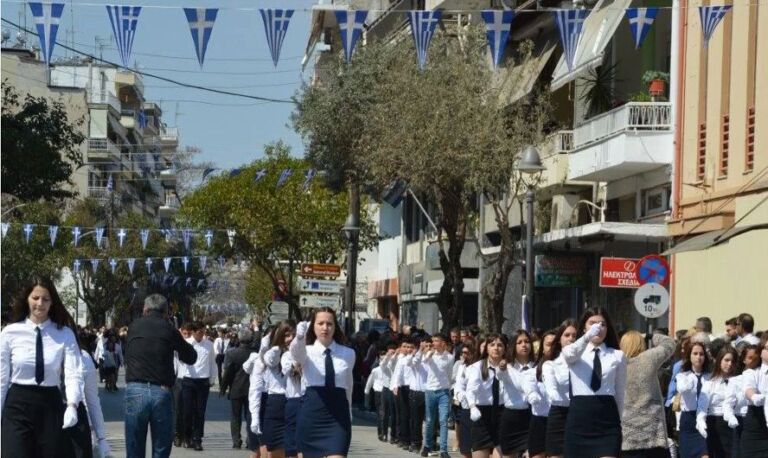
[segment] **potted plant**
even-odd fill
[[[644,73],[642,80],[649,88],[648,92],[653,97],[658,97],[663,95],[665,91],[665,85],[669,80],[669,73],[655,70],[649,70]]]

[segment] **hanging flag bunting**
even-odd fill
[[[419,68],[424,71],[426,65],[427,55],[427,51],[437,24],[441,17],[442,11],[429,11],[415,10],[407,12],[416,49]]]
[[[583,23],[590,10],[578,9],[568,9],[566,10],[558,10],[553,12],[559,31],[565,61],[570,72],[572,68],[578,44],[582,31]]]
[[[182,258],[182,262],[185,274],[187,272],[187,268],[189,263],[189,257],[185,256],[183,257]]]
[[[76,259],[73,262],[73,271],[75,274],[79,273],[81,265],[81,264],[80,260]]]
[[[150,274],[151,274],[152,264],[153,263],[152,258],[148,257],[149,258],[146,258],[145,264],[147,268],[147,273]]]
[[[112,175],[110,174],[108,177],[106,188],[108,192],[108,193],[112,193],[114,186]]]
[[[274,66],[277,67],[281,49],[287,30],[291,18],[294,10],[272,9],[260,9],[261,15],[263,20],[267,41]]]
[[[131,53],[136,31],[138,18],[142,7],[134,6],[106,5],[106,6],[116,41],[118,50],[124,67],[129,68]]]
[[[55,244],[59,227],[56,225],[50,225],[48,228],[49,232],[49,236],[52,248]]]
[[[150,233],[149,229],[141,229],[140,232],[140,236],[142,247],[142,249],[146,249],[148,241],[149,233]]]
[[[189,287],[192,281],[192,278],[188,277],[186,279],[185,286],[188,287]]]
[[[717,26],[725,15],[732,7],[732,5],[724,5],[720,6],[700,6],[699,9],[703,35],[704,35],[704,47],[708,48],[708,43]]]
[[[136,259],[134,258],[128,258],[127,261],[128,269],[130,274],[132,275],[133,273]]]
[[[166,243],[170,243],[174,234],[174,230],[172,229],[163,229],[162,231],[165,237]]]
[[[494,68],[498,68],[502,61],[507,43],[509,38],[512,22],[516,13],[512,10],[482,10],[481,15],[486,24],[486,34],[489,47],[491,52]]]
[[[311,182],[316,175],[316,169],[312,168],[310,168],[305,172],[304,177],[305,175],[305,180],[303,186],[303,190],[305,191],[309,189]]]
[[[190,242],[192,233],[192,229],[186,228],[182,230],[182,234],[183,242],[185,249],[186,250],[188,251],[190,247]]]
[[[355,46],[362,34],[363,26],[368,15],[368,11],[364,10],[351,11],[337,10],[335,12],[340,31],[341,38],[343,46],[346,63],[349,63]]]
[[[124,242],[124,241],[127,235],[127,233],[126,229],[122,228],[120,228],[117,234],[119,242],[119,245],[122,249]]]
[[[28,244],[30,240],[33,230],[33,226],[34,225],[27,223],[23,225],[23,231],[25,235],[25,242]]]
[[[207,256],[200,256],[199,258],[200,270],[203,271],[206,269],[207,260]]]
[[[51,59],[55,45],[60,19],[63,13],[64,7],[64,3],[45,3],[33,2],[29,4],[33,16],[41,46],[41,52],[46,65],[50,64]]]
[[[223,256],[221,256],[218,258],[219,266],[222,270],[223,269],[225,265],[226,260],[225,259]]]
[[[95,229],[95,233],[96,243],[98,248],[101,248],[103,239],[104,231],[105,230],[102,226],[101,228],[97,228]]]
[[[204,235],[206,242],[208,248],[212,248],[211,247],[213,236],[214,234],[212,230],[209,229],[208,231],[207,229]]]
[[[227,229],[227,234],[230,247],[232,248],[234,243],[234,238],[236,234],[236,230],[234,229]]]
[[[253,180],[257,183],[263,179],[267,174],[267,170],[265,169],[259,169],[255,174]]]
[[[201,68],[203,66],[205,55],[212,31],[217,15],[218,9],[214,8],[184,8],[184,10],[190,29],[197,57]]]
[[[0,233],[2,237],[4,239],[8,232],[10,227],[10,223],[1,223],[1,231]]]
[[[197,284],[197,288],[201,288],[201,287],[205,282],[205,280],[203,279],[199,279]]]
[[[284,185],[287,180],[289,179],[293,172],[293,170],[289,168],[282,170],[282,171],[276,185],[278,188]]]
[[[170,257],[164,257],[163,262],[166,273],[167,273],[170,267],[171,262],[172,258]]]
[[[209,175],[217,169],[214,168],[206,168],[203,173],[202,176],[202,180],[204,181],[207,177]]]
[[[81,229],[77,226],[76,226],[72,228],[73,242],[74,246],[78,246],[80,235],[81,237]]]
[[[233,169],[229,172],[229,176],[231,177],[234,177],[238,175],[242,172],[242,168],[235,168],[237,169]]]
[[[96,274],[98,269],[98,264],[99,266],[100,259],[99,259],[93,258],[95,259],[91,259],[91,264],[93,273]]]
[[[639,49],[651,27],[658,13],[659,8],[651,7],[653,8],[630,8],[626,10],[626,14],[632,34],[636,49]]]
[[[111,272],[114,276],[116,269],[118,261],[114,258],[110,258],[109,260],[109,264],[111,268]]]

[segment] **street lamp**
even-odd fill
[[[526,241],[525,264],[526,282],[525,286],[526,298],[530,307],[530,313],[534,317],[534,273],[535,269],[534,264],[533,235],[534,230],[533,225],[535,192],[533,183],[529,182],[526,189],[525,200],[527,206],[526,229]],[[528,145],[525,149],[522,157],[517,166],[518,171],[527,175],[532,175],[546,169],[542,164],[537,148],[532,145]]]
[[[359,228],[359,216],[358,212],[352,211],[348,216],[342,229],[347,242],[347,272],[345,294],[345,303],[347,307],[346,333],[349,337],[354,331],[354,313],[356,298],[356,275]]]

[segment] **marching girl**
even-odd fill
[[[295,361],[301,366],[306,389],[300,408],[297,423],[298,450],[304,458],[325,457],[343,457],[347,455],[351,441],[351,401],[353,386],[353,369],[355,362],[355,351],[345,345],[346,339],[338,324],[335,311],[327,306],[314,310],[310,322],[301,322],[297,327],[296,338],[291,342],[290,351]]]
[[[552,457],[562,457],[564,452],[564,445],[565,427],[570,401],[570,374],[568,366],[561,353],[562,348],[575,342],[577,334],[577,323],[573,320],[567,320],[561,324],[556,333],[550,355],[550,360],[545,361],[542,365],[542,378],[550,405],[545,436],[545,447],[546,455]]]
[[[469,366],[467,373],[466,400],[469,407],[471,424],[472,454],[473,458],[489,458],[500,446],[500,440],[499,436],[501,413],[504,408],[503,404],[501,384],[499,377],[507,346],[507,337],[499,334],[489,334],[481,345],[480,360]]]
[[[680,406],[681,412],[679,430],[679,450],[681,458],[696,458],[708,456],[706,438],[706,416],[697,416],[698,401],[705,382],[710,379],[709,365],[710,361],[705,345],[701,342],[693,342],[688,348],[681,370],[675,378],[677,390],[680,394]]]
[[[298,457],[296,427],[297,416],[301,403],[301,399],[304,394],[304,390],[302,382],[301,367],[293,358],[290,352],[284,352],[281,358],[281,369],[286,381],[286,385],[285,394],[286,398],[285,411],[285,457]]]
[[[551,359],[553,343],[557,332],[553,329],[548,331],[543,334],[539,348],[536,368],[523,373],[526,399],[531,404],[531,417],[530,421],[527,448],[529,458],[542,458],[546,457],[545,448],[546,434],[549,411],[551,407],[543,380],[543,364]]]
[[[530,335],[525,330],[518,330],[513,337],[511,344],[508,348],[506,364],[502,364],[498,375],[503,385],[503,392],[504,408],[501,415],[499,437],[502,455],[506,456],[517,455],[527,450],[528,436],[531,419],[531,408],[526,394],[531,394],[532,401],[538,402],[542,399],[536,392],[526,393],[525,376],[527,371],[535,371],[532,355],[532,347]]]
[[[470,458],[472,455],[471,424],[469,412],[469,407],[467,399],[467,371],[470,366],[476,362],[476,356],[474,342],[465,342],[462,346],[460,357],[455,366],[454,398],[453,402],[457,407],[456,422],[458,426],[457,433],[460,454],[464,458]]]
[[[747,457],[768,456],[768,426],[766,422],[766,395],[768,395],[768,333],[764,332],[759,343],[761,364],[758,368],[748,370],[743,374],[744,394],[748,401],[748,410],[745,419],[741,439],[742,456]]]
[[[256,435],[259,441],[260,445],[256,450],[251,451],[251,458],[258,458],[262,456],[267,456],[268,452],[262,437],[261,426],[264,421],[267,394],[265,389],[264,378],[264,373],[265,365],[263,360],[271,342],[272,331],[268,330],[265,335],[261,340],[258,353],[252,353],[248,360],[243,364],[244,371],[249,374],[249,393],[248,397],[249,401],[250,425],[251,432]]]
[[[724,407],[729,382],[734,376],[738,376],[742,372],[739,364],[737,351],[731,346],[725,346],[717,356],[710,380],[704,383],[698,402],[697,411],[697,417],[705,417],[705,435],[708,453],[711,458],[719,458],[730,457],[733,446],[733,432],[724,416]]]
[[[265,388],[267,394],[264,418],[262,429],[263,441],[266,446],[270,458],[281,458],[285,457],[286,401],[286,378],[280,366],[282,353],[287,350],[294,336],[294,327],[292,322],[287,320],[280,323],[275,332],[272,341],[272,346],[264,355],[265,370],[263,375]]]
[[[621,415],[625,391],[627,363],[623,353],[619,349],[619,343],[607,310],[601,307],[591,307],[586,310],[580,319],[578,328],[583,334],[578,340],[562,349],[562,355],[570,370],[572,394],[566,425],[564,455],[569,458],[588,457],[618,457],[621,450]]]
[[[82,355],[72,328],[73,322],[66,310],[52,282],[46,278],[37,278],[21,291],[12,308],[12,323],[5,327],[0,334],[0,406],[2,412],[0,455],[17,458],[38,457],[56,458],[62,429],[74,426],[78,422],[77,408],[83,397]],[[65,410],[59,388],[63,367],[67,406]]]
[[[733,431],[733,441],[731,452],[731,456],[738,457],[742,456],[741,451],[741,437],[743,428],[744,418],[747,413],[748,405],[747,400],[744,394],[744,373],[729,378],[726,396],[722,406],[723,414],[723,418],[728,424]],[[740,365],[744,371],[757,368],[760,362],[760,348],[756,345],[749,345],[742,349]]]

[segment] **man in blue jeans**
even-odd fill
[[[145,458],[147,428],[151,427],[153,458],[165,458],[170,456],[174,432],[172,387],[175,381],[174,366],[174,352],[178,354],[178,359],[187,364],[195,364],[197,355],[193,347],[185,341],[177,329],[172,325],[167,316],[168,310],[167,301],[162,295],[152,294],[145,299],[142,317],[132,322],[128,331],[125,348],[126,380],[127,385],[125,393],[125,422],[126,456],[133,458]]]
[[[450,458],[447,445],[448,431],[447,425],[450,406],[450,396],[451,378],[454,361],[453,354],[447,350],[447,338],[441,334],[433,334],[432,339],[432,350],[428,351],[417,360],[414,356],[414,364],[420,364],[426,369],[427,375],[425,390],[426,418],[425,433],[425,445],[421,452],[421,456],[425,457],[435,450],[435,423],[439,418],[440,458]]]

